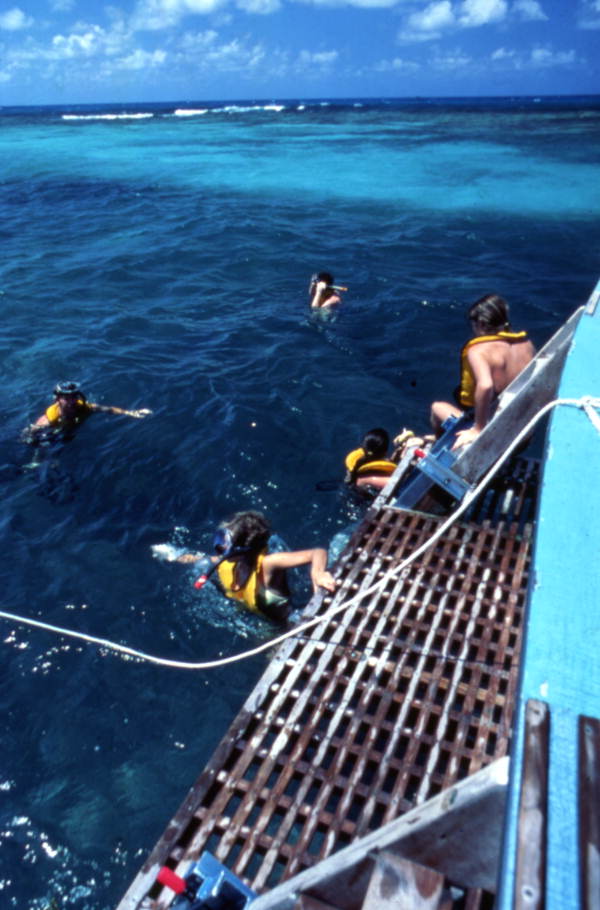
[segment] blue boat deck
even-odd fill
[[[518,699],[517,745],[512,766],[511,797],[500,906],[512,909],[520,888],[538,895],[546,908],[600,907],[599,842],[582,829],[580,794],[585,757],[580,742],[580,718],[600,719],[600,674],[597,669],[600,646],[599,598],[600,594],[600,431],[582,408],[565,405],[554,408],[547,436],[535,546],[535,574],[526,616],[524,661]],[[548,716],[548,742],[544,758],[547,780],[547,798],[538,810],[545,822],[545,837],[540,837],[537,875],[516,881],[521,795],[524,780],[526,707],[529,700],[540,702]],[[600,311],[595,297],[578,324],[557,392],[560,399],[600,398]],[[597,789],[593,813],[598,821],[600,810]]]

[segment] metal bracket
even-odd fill
[[[442,462],[439,456],[436,458],[431,458],[428,454],[418,465],[419,470],[433,480],[436,484],[445,489],[459,502],[464,496],[473,487],[453,471],[452,467]],[[442,458],[447,454],[443,453]]]

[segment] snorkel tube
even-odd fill
[[[221,527],[217,529],[214,537],[213,546],[215,551],[220,557],[209,569],[198,577],[194,582],[194,587],[198,590],[202,589],[209,579],[223,562],[236,556],[241,555],[250,551],[251,547],[238,547],[234,546],[232,533],[228,527]]]

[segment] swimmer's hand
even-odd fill
[[[311,579],[315,590],[319,587],[323,588],[333,594],[338,583],[329,571],[325,570],[314,570],[311,574]]]
[[[146,409],[130,410],[108,405],[90,404],[89,407],[94,411],[113,414],[114,415],[121,415],[139,419],[147,416],[153,413],[150,409]]]
[[[452,447],[452,451],[465,447],[474,441],[479,435],[481,431],[474,427],[460,431],[457,434],[455,443]]]
[[[184,548],[179,548],[169,544],[157,544],[150,547],[153,557],[162,561],[183,563],[182,564],[194,563],[206,558],[206,554],[201,552],[185,552]]]
[[[179,560],[184,551],[182,548],[177,548],[170,544],[157,544],[150,547],[153,557],[162,561],[173,562]]]

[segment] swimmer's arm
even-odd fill
[[[321,547],[300,551],[271,553],[265,556],[262,563],[262,571],[264,583],[268,586],[274,569],[284,569],[293,568],[310,563],[310,572],[313,589],[316,593],[317,587],[322,587],[331,592],[335,591],[336,581],[327,569],[327,551]]]
[[[122,415],[138,419],[152,414],[152,411],[148,409],[130,410],[120,408],[113,406],[108,406],[96,404],[97,403],[87,402],[88,406],[91,411],[96,412],[110,413],[116,415]]]
[[[31,440],[33,436],[35,436],[38,431],[51,425],[45,413],[44,413],[33,423],[29,424],[25,427],[23,429],[20,436],[21,440],[26,442]]]
[[[391,475],[367,475],[361,477],[356,480],[356,485],[358,488],[369,486],[379,489],[383,489],[387,484]]]
[[[326,292],[328,287],[326,283],[321,281],[316,283],[316,284],[311,301],[311,308],[320,308],[323,304],[322,300],[323,296]]]
[[[453,448],[458,449],[472,442],[482,431],[489,421],[491,412],[491,408],[494,397],[494,385],[490,366],[486,357],[475,347],[468,352],[468,362],[471,367],[475,381],[474,404],[474,422],[471,428],[458,432]]]

